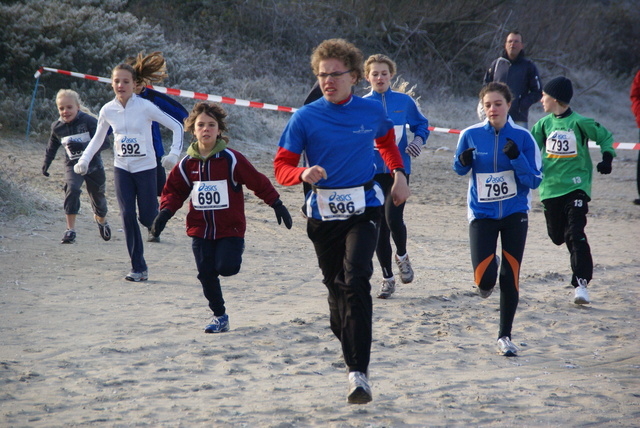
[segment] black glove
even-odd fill
[[[476,148],[468,148],[461,153],[458,158],[462,166],[467,166],[471,164],[473,160],[473,152]]]
[[[507,138],[507,142],[503,148],[503,152],[508,158],[512,160],[517,158],[520,154],[520,152],[516,144],[513,140]]]
[[[601,173],[602,174],[610,174],[612,171],[612,164],[613,156],[608,152],[604,152],[603,154],[603,158],[602,162],[598,163],[597,166],[597,171]]]
[[[51,176],[50,175],[48,172],[48,170],[49,166],[51,165],[45,162],[42,167],[42,174],[47,177]]]
[[[167,208],[160,210],[160,211],[154,220],[152,225],[150,229],[151,234],[155,237],[159,237],[161,233],[164,229],[168,221],[173,215]]]
[[[290,230],[292,226],[292,219],[289,212],[280,199],[278,199],[270,206],[274,209],[278,224],[284,223],[285,226]]]

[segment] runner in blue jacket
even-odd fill
[[[372,91],[364,97],[380,101],[383,105],[387,114],[394,124],[396,143],[399,149],[407,176],[408,182],[411,171],[411,158],[419,156],[424,145],[429,135],[428,121],[420,111],[414,99],[407,94],[390,89],[391,81],[396,72],[396,65],[394,61],[382,54],[377,54],[369,57],[364,63],[365,77],[371,85]],[[403,283],[413,282],[414,274],[407,251],[407,230],[403,218],[405,204],[395,205],[390,196],[390,191],[393,181],[388,168],[378,150],[375,151],[376,173],[374,178],[381,186],[385,194],[385,203],[376,252],[383,276],[381,287],[377,294],[377,298],[388,298],[395,292],[395,280],[392,268],[392,250],[390,239],[392,237],[396,247],[396,253],[394,259],[400,271],[400,278]],[[409,143],[406,128],[407,123],[414,136]]]
[[[461,132],[452,168],[461,176],[471,172],[467,197],[471,256],[475,282],[482,298],[488,298],[492,292],[498,278],[498,267],[500,267],[500,327],[498,337],[498,348],[504,356],[517,356],[518,349],[511,341],[511,332],[519,297],[519,275],[526,239],[531,198],[531,189],[537,188],[542,180],[540,152],[531,134],[524,128],[514,124],[507,116],[512,98],[509,88],[501,82],[491,82],[481,90],[479,95],[488,118],[483,122],[465,129]],[[503,264],[496,254],[498,234],[501,239]]]
[[[136,72],[136,85],[134,92],[139,96],[150,101],[160,108],[163,112],[169,115],[181,123],[187,118],[188,112],[180,103],[169,96],[146,87],[160,82],[169,76],[166,71],[166,61],[160,52],[154,52],[145,56],[140,52],[136,58],[128,58],[127,61],[133,67]],[[155,120],[152,124],[152,136],[157,165],[156,169],[157,189],[157,195],[161,196],[162,191],[166,182],[166,175],[165,168],[162,164],[162,159],[165,153],[159,124]],[[158,242],[160,237],[153,237],[150,233],[147,241],[154,242]],[[172,167],[166,168],[170,170]],[[177,158],[174,163],[177,163]]]

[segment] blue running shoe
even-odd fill
[[[229,325],[229,318],[227,313],[219,317],[214,316],[209,324],[205,328],[204,333],[218,333],[225,332],[229,331],[230,326]]]

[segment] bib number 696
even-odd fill
[[[329,207],[332,213],[336,214],[340,213],[343,214],[347,213],[352,214],[355,212],[355,206],[353,201],[349,201],[351,202],[339,202],[337,203],[333,202],[329,203]]]

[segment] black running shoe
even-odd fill
[[[104,241],[109,241],[111,238],[111,230],[109,224],[105,220],[105,224],[101,224],[96,218],[96,222],[98,226],[99,230],[101,236]]]
[[[76,237],[76,232],[70,229],[65,232],[65,233],[61,241],[62,244],[69,244],[74,242]]]

